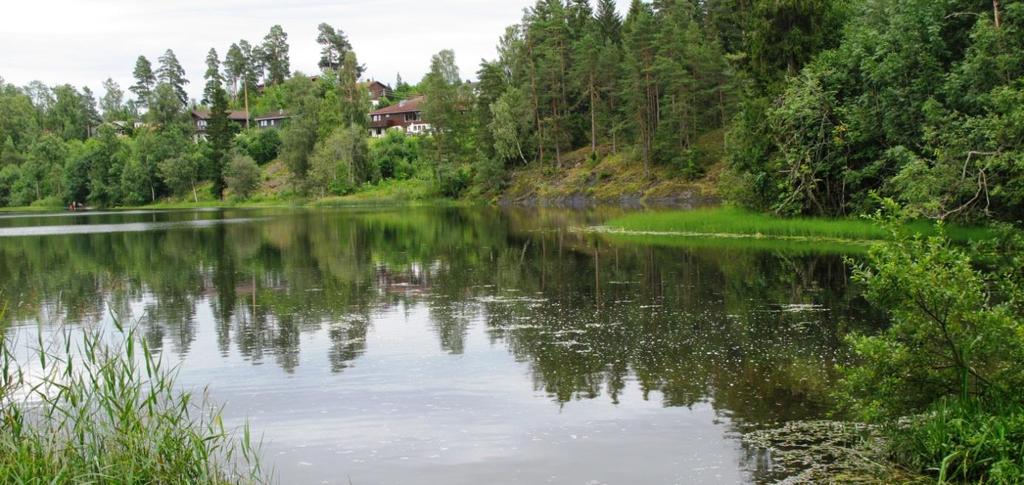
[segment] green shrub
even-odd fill
[[[280,134],[277,129],[257,129],[253,130],[249,130],[238,137],[237,142],[238,146],[258,164],[263,165],[272,161],[277,158],[282,142]]]
[[[43,208],[49,208],[53,209],[60,208],[64,207],[63,201],[57,196],[52,195],[35,201],[31,204],[32,207]]]
[[[247,199],[259,188],[261,181],[261,172],[259,167],[255,161],[250,157],[243,155],[235,155],[232,159],[227,168],[225,176],[227,186],[232,192],[236,196],[242,199]]]
[[[1024,240],[1017,232],[1004,234],[1002,241],[975,244],[970,250],[951,244],[941,231],[937,236],[903,235],[897,230],[903,224],[891,219],[886,222],[893,228],[893,240],[871,248],[868,263],[857,265],[854,277],[866,287],[866,298],[891,316],[891,326],[879,335],[850,337],[857,363],[842,370],[841,391],[851,411],[862,418],[890,425],[894,453],[903,465],[921,472],[935,472],[939,479],[981,483],[1021,483],[1024,479],[1024,309],[1024,261],[1021,257]]]
[[[436,178],[437,190],[440,195],[450,198],[457,198],[461,196],[469,186],[471,180],[471,176],[468,170],[464,167],[443,166],[438,168]]]

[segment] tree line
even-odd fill
[[[480,63],[473,83],[461,79],[453,50],[438,52],[420,83],[395,82],[394,100],[422,94],[424,117],[433,127],[431,136],[413,138],[393,132],[382,140],[367,140],[369,105],[361,66],[343,30],[321,23],[316,39],[322,50],[315,76],[290,72],[288,35],[275,25],[261,42],[237,41],[220,57],[214,48],[208,54],[202,103],[212,112],[207,140],[189,144],[187,77],[170,49],[154,63],[141,56],[135,65],[131,99],[110,79],[99,101],[88,89],[33,83],[23,88],[2,84],[0,110],[0,203],[22,205],[58,198],[65,202],[82,197],[97,204],[135,204],[182,194],[180,189],[208,181],[215,196],[223,195],[232,163],[239,154],[262,164],[278,158],[289,171],[291,194],[306,196],[342,194],[389,179],[422,178],[436,194],[452,197],[498,195],[515,169],[536,164],[555,176],[584,158],[596,161],[613,154],[641,168],[648,177],[700,178],[714,164],[723,168],[719,186],[724,197],[746,207],[788,215],[850,215],[874,211],[882,198],[893,198],[920,216],[940,219],[1013,218],[1021,216],[1024,193],[1021,182],[1024,39],[1020,4],[982,0],[852,0],[632,0],[623,17],[612,0],[539,0],[498,38],[498,56]],[[235,133],[236,126],[223,118],[230,108],[257,114],[286,109],[292,118],[280,133]],[[131,123],[143,119],[147,126],[128,137],[104,136],[103,122]],[[169,146],[151,156],[147,137]],[[175,166],[157,156],[189,161]]]

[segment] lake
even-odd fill
[[[7,337],[31,343],[40,329],[47,335],[62,325],[110,326],[113,316],[133,323],[164,359],[180,364],[180,384],[201,391],[206,385],[235,427],[247,420],[263,438],[266,461],[283,483],[394,484],[582,484],[770,483],[780,478],[767,452],[743,445],[742,434],[788,421],[824,418],[830,408],[835,364],[844,358],[842,339],[850,331],[876,329],[882,321],[859,296],[841,253],[707,243],[660,246],[580,230],[603,221],[607,213],[485,208],[355,208],[104,212],[69,214],[0,215],[0,296],[9,303]]]

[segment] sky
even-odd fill
[[[324,21],[346,32],[361,62],[367,69],[365,76],[392,84],[400,72],[405,81],[418,82],[429,68],[430,56],[443,49],[453,48],[464,79],[473,79],[481,58],[495,58],[495,47],[506,26],[519,22],[524,8],[535,3],[529,0],[103,0],[6,0],[0,16],[0,75],[6,82],[22,86],[36,79],[50,85],[66,83],[90,87],[98,97],[102,95],[101,83],[110,76],[126,90],[133,83],[132,72],[137,56],[145,54],[156,67],[157,59],[168,47],[174,50],[191,82],[187,88],[193,98],[201,97],[206,54],[214,46],[222,59],[230,44],[244,38],[255,44],[261,41],[273,24],[280,24],[288,35],[292,71],[318,72],[319,48],[315,41],[318,25]]]

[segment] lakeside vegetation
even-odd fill
[[[891,239],[891,230],[871,219],[792,217],[780,217],[733,207],[717,207],[683,211],[643,212],[630,214],[607,221],[604,226],[613,231],[654,236],[695,236],[727,238],[743,237],[842,242],[879,241]],[[993,235],[992,231],[984,227],[972,227],[949,225],[942,227],[945,235],[957,241],[979,240]],[[905,223],[901,229],[910,233],[930,235],[937,230],[931,222],[918,220]]]
[[[44,340],[42,330],[28,360],[14,354],[24,346],[16,346],[11,335],[4,335],[0,356],[0,436],[0,483],[260,483],[264,480],[257,449],[246,426],[238,436],[224,427],[220,409],[203,397],[177,388],[174,374],[134,331],[118,326],[111,334],[89,329],[66,330]]]
[[[897,218],[885,220],[893,234],[892,241],[872,247],[867,261],[856,265],[855,278],[866,286],[866,297],[890,316],[891,325],[878,335],[854,335],[847,338],[858,359],[842,368],[843,377],[839,392],[853,417],[884,425],[890,440],[889,451],[895,463],[935,478],[940,482],[1011,484],[1024,481],[1024,308],[1022,249],[1024,241],[1018,230],[1007,229],[998,237],[972,244],[969,249],[953,245],[943,234],[928,236],[901,234]]]

